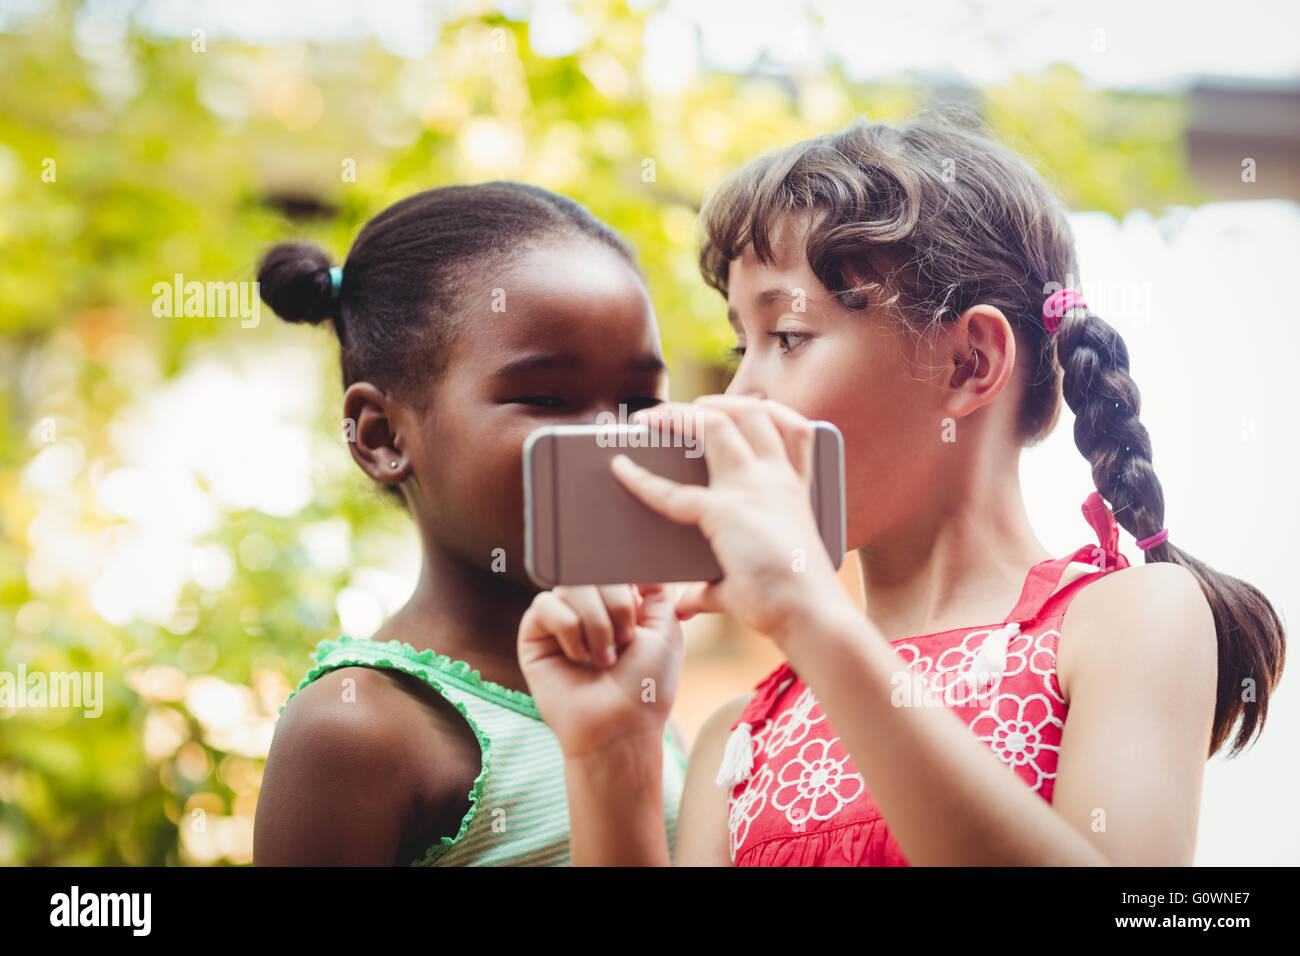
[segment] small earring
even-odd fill
[[[399,462],[396,460],[392,460],[390,463],[390,468],[395,469],[399,467]]]

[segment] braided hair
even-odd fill
[[[1067,312],[1055,336],[1063,374],[1063,397],[1075,415],[1074,434],[1076,446],[1090,463],[1095,487],[1110,504],[1117,523],[1139,540],[1155,536],[1164,526],[1164,493],[1153,464],[1149,433],[1140,420],[1140,393],[1129,372],[1129,355],[1123,339],[1114,328],[1085,307]],[[1242,721],[1231,752],[1240,752],[1265,720],[1268,700],[1284,663],[1284,628],[1272,604],[1254,586],[1211,568],[1165,539],[1146,549],[1146,563],[1167,562],[1183,566],[1197,579],[1213,613],[1218,645],[1217,700],[1213,728],[1211,754],[1224,743],[1238,715]],[[1263,676],[1257,706],[1248,706],[1241,698],[1241,688],[1255,684]]]

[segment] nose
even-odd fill
[[[751,397],[762,399],[767,397],[765,392],[747,371],[742,364],[723,393],[727,395],[741,397]]]
[[[622,417],[630,416],[636,408],[630,408],[615,400],[597,402],[585,409],[576,409],[575,419],[581,424],[597,424],[602,416],[606,416],[606,420],[613,419],[620,420],[620,409],[622,409]]]

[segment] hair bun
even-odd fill
[[[261,298],[278,316],[287,321],[316,324],[338,316],[337,303],[333,296],[330,272],[331,260],[324,250],[310,242],[284,242],[272,246],[263,257],[259,265],[258,276]]]

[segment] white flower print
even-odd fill
[[[765,766],[756,777],[742,784],[743,792],[731,799],[729,815],[730,852],[733,863],[741,845],[747,836],[750,825],[759,815],[766,803],[767,797],[767,790],[774,778],[773,770]]]
[[[997,756],[1027,779],[1032,790],[1039,790],[1044,779],[1054,778],[1060,746],[1046,742],[1051,739],[1059,742],[1064,723],[1053,714],[1051,703],[1045,695],[1037,694],[1022,698],[1005,693],[996,699],[970,723],[970,730],[975,736],[986,743]]]
[[[930,657],[922,655],[915,645],[904,643],[892,645],[894,649],[914,673],[923,678],[927,676],[933,666],[934,662]]]
[[[780,785],[772,795],[771,801],[773,808],[785,812],[787,819],[792,825],[805,826],[808,819],[828,820],[865,791],[862,776],[844,769],[849,757],[836,760],[830,753],[831,745],[839,741],[838,737],[831,740],[815,739],[805,743],[798,754],[784,765],[776,779]]]
[[[1059,631],[1052,629],[1042,633],[1035,641],[1029,664],[1031,672],[1041,676],[1044,688],[1051,697],[1059,702],[1064,703],[1064,697],[1057,690],[1058,678],[1054,680],[1057,664],[1057,655],[1055,641],[1059,639]]]
[[[784,749],[797,745],[805,739],[814,726],[824,720],[824,715],[818,713],[813,717],[813,712],[820,710],[810,688],[805,687],[792,706],[783,712],[772,722],[765,749],[767,755],[774,756]]]
[[[994,628],[973,631],[967,634],[959,645],[951,647],[938,657],[931,686],[935,694],[949,706],[984,704],[1005,678],[1012,677],[1025,669],[1034,637],[1024,633],[1017,634],[1007,642],[1006,665],[999,679],[980,693],[976,693],[963,679],[974,662],[985,642],[1001,628]]]

